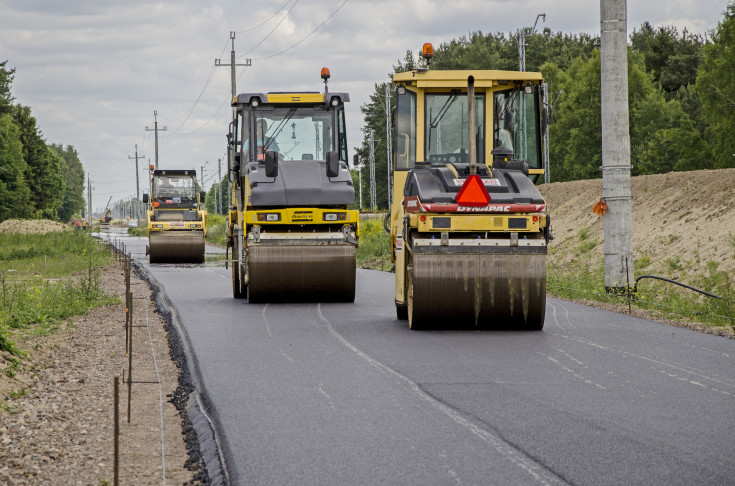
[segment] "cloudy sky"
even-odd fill
[[[321,90],[320,69],[326,65],[331,71],[330,90],[349,92],[352,100],[348,107],[349,150],[361,144],[361,106],[367,102],[376,82],[386,82],[394,64],[410,49],[416,52],[425,41],[436,45],[475,31],[511,33],[522,27],[531,27],[539,14],[546,13],[546,21],[537,25],[558,32],[599,34],[600,2],[588,0],[283,0],[261,1],[229,0],[0,0],[0,60],[17,69],[12,91],[19,103],[30,106],[48,142],[74,145],[94,184],[93,208],[100,208],[112,196],[114,201],[136,195],[134,149],[147,158],[140,166],[141,188],[145,186],[144,164],[154,159],[153,129],[155,110],[158,114],[159,136],[159,167],[205,169],[204,178],[207,189],[216,176],[219,158],[225,172],[225,135],[230,118],[230,68],[213,66],[216,57],[229,64],[231,46],[230,31],[236,32],[235,50],[240,64],[251,58],[252,66],[237,68],[237,91]],[[649,0],[628,2],[628,33],[647,21],[655,26],[670,25],[696,33],[706,33],[720,22],[728,0]]]

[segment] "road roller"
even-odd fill
[[[355,295],[356,255],[359,233],[359,212],[348,208],[356,198],[348,163],[344,106],[349,100],[348,93],[328,92],[329,69],[323,68],[321,74],[324,84],[324,92],[241,93],[232,102],[234,116],[228,134],[228,166],[232,195],[227,227],[227,251],[232,250],[232,284],[234,298],[247,298],[250,303],[277,302],[353,302]]]
[[[546,164],[547,116],[543,80],[540,73],[484,70],[432,70],[429,65],[434,49],[427,43],[422,51],[428,67],[393,75],[396,100],[393,131],[393,202],[390,211],[390,239],[395,268],[395,304],[398,319],[407,319],[410,329],[435,328],[480,328],[541,330],[544,324],[546,297],[546,257],[551,225],[545,202],[535,185]]]
[[[207,212],[203,209],[205,192],[197,193],[196,170],[160,170],[156,169],[151,171],[150,186],[150,194],[144,194],[143,200],[147,205],[147,223],[149,243],[145,249],[151,263],[204,263]]]

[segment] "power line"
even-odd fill
[[[260,27],[278,15],[291,1],[292,0],[287,0],[273,15],[261,23],[249,29],[241,31],[235,31],[238,33],[246,33],[254,30]]]
[[[263,39],[252,48],[248,51],[239,57],[242,57],[250,53],[258,47],[270,37],[270,36],[280,25],[288,16],[289,14],[298,3],[301,0],[295,0],[294,4],[291,6],[284,16],[274,27]]]
[[[268,56],[259,58],[253,60],[264,60],[272,58],[282,54],[297,46],[312,35],[318,30],[340,10],[349,0],[344,0],[337,9],[333,12],[320,24],[312,31],[303,38],[296,43],[292,45],[284,50],[278,53]]]

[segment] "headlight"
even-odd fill
[[[346,220],[346,213],[324,213],[323,216],[324,221],[342,221]]]
[[[281,216],[280,213],[258,213],[257,216],[257,220],[259,221],[276,222],[281,220]]]

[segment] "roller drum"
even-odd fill
[[[354,245],[349,244],[342,245],[250,245],[247,250],[248,298],[250,303],[271,302],[353,302],[355,295],[356,262]]]
[[[205,245],[204,235],[202,231],[166,231],[164,232],[151,232],[149,235],[149,249],[150,263],[204,263]]]
[[[543,328],[546,298],[546,254],[454,254],[420,253],[413,255],[412,268],[409,272],[409,324],[412,329],[428,327],[455,328],[478,327],[482,328],[539,330]]]

